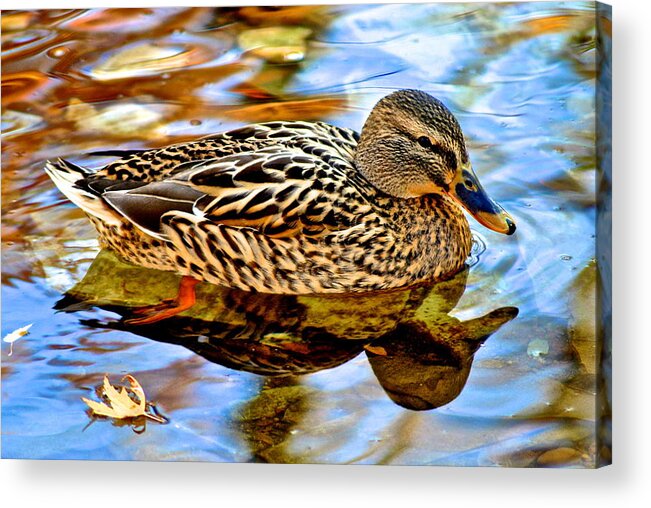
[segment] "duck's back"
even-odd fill
[[[287,149],[325,158],[337,156],[351,164],[359,136],[355,131],[330,125],[322,122],[284,121],[277,121],[246,126],[238,129],[204,137],[197,140],[172,145],[157,149],[125,151],[123,157],[107,165],[95,173],[95,178],[103,178],[152,182],[164,179],[188,166],[182,165],[198,161],[213,160],[245,153],[257,152],[262,149],[268,148]],[[97,153],[119,153],[109,151]]]

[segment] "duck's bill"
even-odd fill
[[[492,230],[504,234],[511,235],[516,231],[516,226],[512,217],[497,203],[490,198],[481,186],[472,168],[468,167],[463,169],[457,177],[451,182],[450,186],[449,195],[468,211],[476,220],[484,226]]]

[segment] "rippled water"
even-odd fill
[[[569,3],[399,5],[334,7],[63,10],[2,13],[2,335],[32,322],[31,333],[2,350],[2,456],[15,458],[252,461],[392,464],[595,466],[599,452],[595,426],[598,350],[595,340],[595,85],[597,76],[593,3]],[[517,219],[518,231],[512,238],[494,234],[473,222],[478,244],[469,269],[448,282],[380,295],[335,298],[257,296],[202,284],[198,304],[189,313],[150,327],[128,326],[120,317],[129,315],[133,306],[151,304],[174,295],[178,278],[124,264],[109,252],[98,252],[94,231],[80,211],[61,196],[42,170],[45,159],[63,156],[81,164],[98,165],[105,161],[83,155],[93,150],[160,146],[257,121],[292,118],[323,121],[359,129],[376,100],[398,88],[421,88],[442,99],[460,120],[474,165],[486,189]],[[81,396],[90,397],[106,372],[114,382],[127,373],[134,375],[170,421],[167,425],[149,424],[142,435],[107,421],[89,422]]]

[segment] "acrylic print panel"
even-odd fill
[[[2,16],[2,456],[6,458],[594,468],[610,462],[610,8],[593,2],[490,3],[3,11]],[[236,134],[191,141],[237,128]],[[100,178],[85,171],[106,166]]]

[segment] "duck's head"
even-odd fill
[[[357,168],[380,190],[397,198],[413,198],[431,194],[445,195],[464,208],[478,221],[489,229],[509,235],[515,232],[515,222],[504,209],[487,195],[474,172],[469,159],[461,129],[455,117],[441,102],[428,94],[417,90],[400,90],[389,95],[379,101],[372,111],[363,127],[355,158]]]

